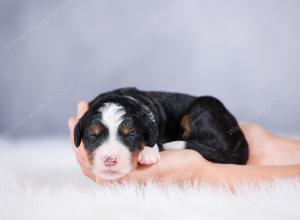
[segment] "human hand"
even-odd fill
[[[176,151],[164,151],[160,153],[161,159],[158,163],[151,166],[141,167],[130,172],[128,176],[124,178],[125,180],[129,179],[140,182],[144,182],[152,178],[159,181],[164,181],[173,180],[177,182],[180,182],[188,180],[200,180],[209,175],[212,176],[218,172],[212,173],[207,173],[214,165],[213,163],[208,161],[197,152],[192,150],[180,150]],[[262,127],[256,124],[245,122],[240,122],[239,124],[249,144],[249,159],[247,163],[249,165],[271,165],[270,159],[274,154],[274,149],[278,150],[273,142],[274,136]],[[273,160],[271,164],[275,164]]]
[[[74,129],[78,121],[84,114],[88,109],[88,103],[84,101],[78,103],[76,116],[69,118],[68,123],[70,135],[70,141],[77,160],[83,173],[88,177],[96,181],[96,176],[92,173],[91,168],[91,166],[89,162],[87,152],[86,152],[82,142],[81,143],[79,147],[76,147],[74,143]]]
[[[273,161],[275,154],[279,151],[278,147],[276,143],[274,145],[274,140],[275,136],[273,135],[265,129],[258,125],[253,123],[245,122],[239,122],[239,124],[247,140],[249,148],[249,157],[247,163],[249,165],[273,165],[277,164],[279,165],[281,164],[279,160],[277,161]]]
[[[205,176],[204,172],[212,163],[203,158],[199,153],[193,150],[169,150],[160,152],[160,160],[158,163],[148,166],[140,165],[137,169],[133,170],[126,176],[122,178],[118,181],[131,181],[140,183],[144,183],[150,180],[161,182],[170,182],[183,183],[186,181],[194,181],[198,182]]]

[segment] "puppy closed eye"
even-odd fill
[[[125,136],[127,136],[131,134],[134,130],[131,128],[125,125],[123,125],[122,127],[121,125],[120,132]]]
[[[100,125],[92,125],[89,129],[89,134],[92,135],[97,136],[101,134],[103,130],[103,127]]]

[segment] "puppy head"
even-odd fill
[[[153,129],[150,128],[146,118],[136,114],[132,111],[135,107],[123,106],[122,104],[113,102],[105,102],[95,108],[95,106],[89,109],[86,113],[79,121],[74,130],[74,141],[76,146],[79,146],[81,141],[82,141],[89,157],[89,160],[92,166],[92,172],[98,177],[111,180],[119,178],[129,173],[133,169],[137,167],[137,158],[138,154],[142,149],[144,145],[149,143],[149,135]]]

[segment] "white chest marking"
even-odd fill
[[[163,149],[166,150],[178,150],[185,149],[186,147],[186,142],[184,141],[172,141],[174,142],[170,142],[163,144]]]
[[[126,146],[119,140],[118,129],[124,118],[125,110],[122,106],[120,106],[114,103],[105,103],[105,105],[97,110],[102,113],[102,123],[107,127],[108,131],[108,136],[107,140],[102,143],[94,152],[94,163],[92,169],[97,178],[111,179],[115,179],[120,177],[128,173],[132,168],[131,154],[127,146]],[[106,167],[103,158],[107,157],[113,157],[117,159],[117,164],[112,167]]]

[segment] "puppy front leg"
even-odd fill
[[[145,146],[143,150],[139,153],[138,157],[138,161],[140,164],[147,165],[151,165],[157,163],[160,159],[159,149],[157,144],[156,143],[153,147]]]

